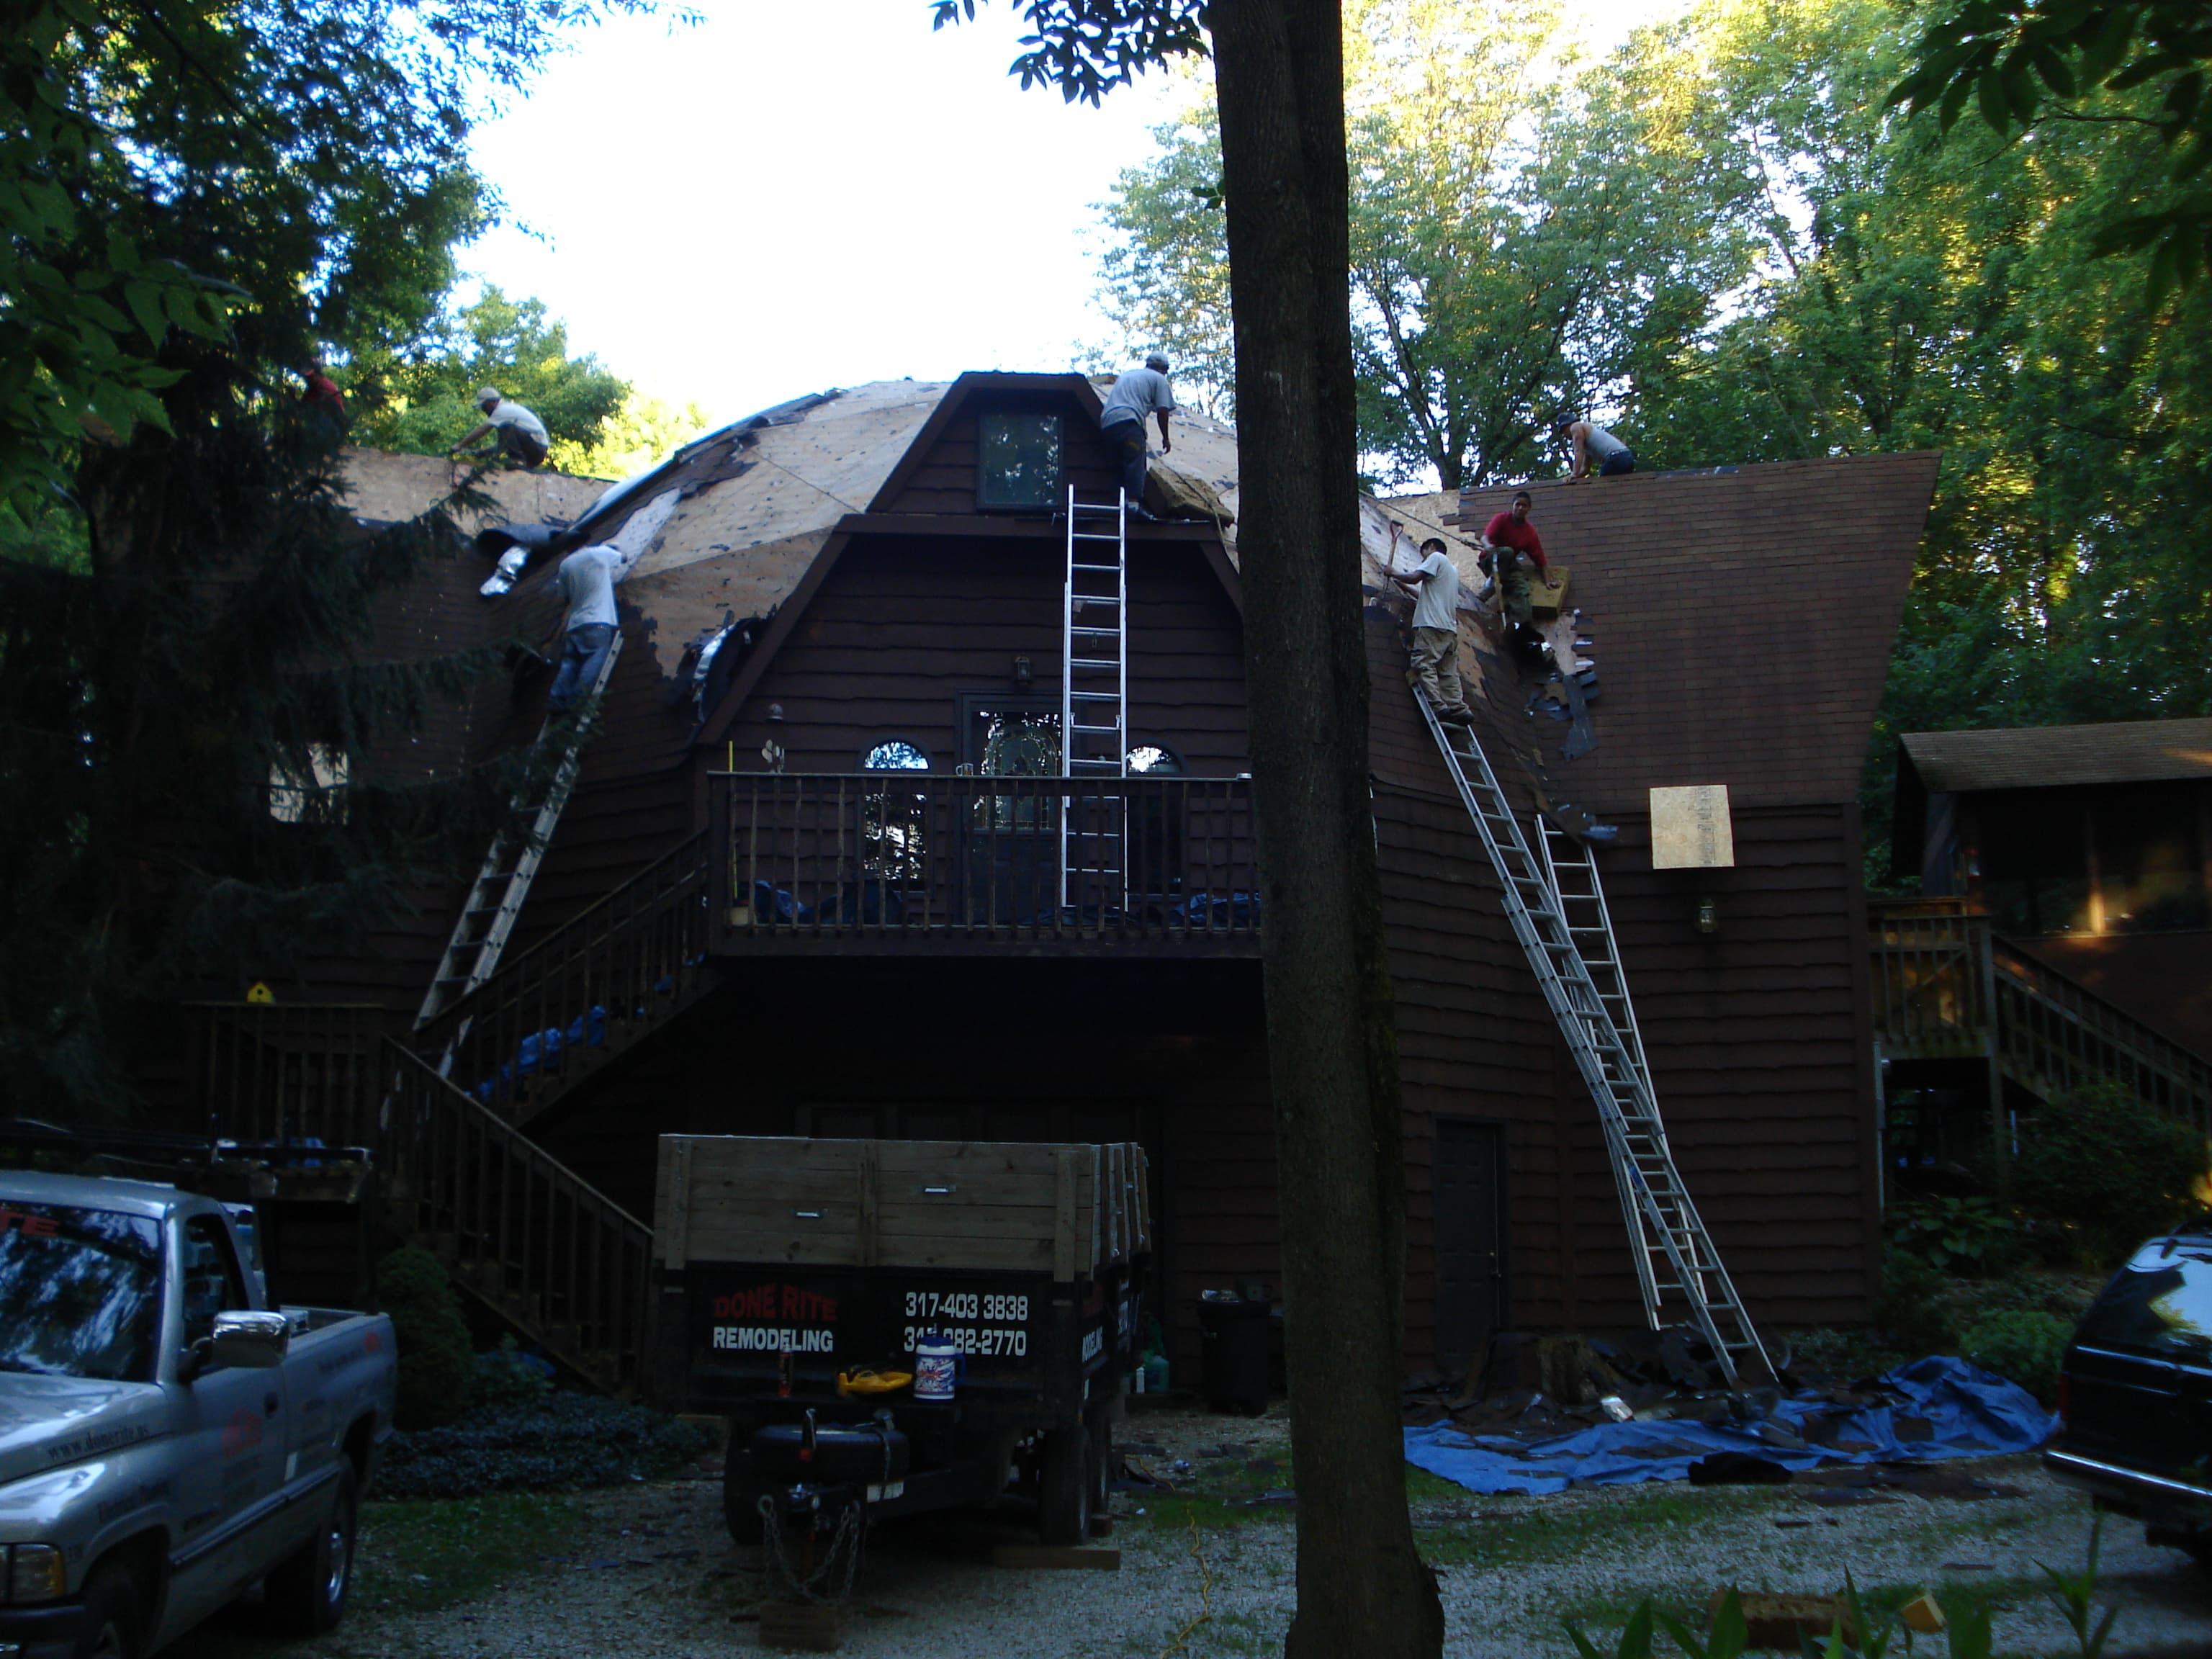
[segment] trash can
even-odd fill
[[[1267,1302],[1250,1300],[1228,1291],[1204,1291],[1199,1310],[1200,1332],[1203,1390],[1211,1411],[1258,1415],[1266,1410],[1268,1401],[1270,1346],[1270,1310]]]

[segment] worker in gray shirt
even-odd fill
[[[1578,481],[1594,475],[1603,477],[1627,475],[1635,471],[1635,456],[1627,445],[1604,428],[1587,420],[1577,420],[1564,426],[1559,435],[1571,459],[1570,481]]]
[[[625,562],[614,546],[593,544],[569,554],[559,566],[556,586],[567,603],[565,629],[558,670],[548,696],[550,714],[564,714],[592,694],[615,639],[618,620],[613,585]]]
[[[1122,487],[1130,515],[1151,522],[1155,517],[1143,504],[1147,472],[1145,421],[1148,415],[1156,415],[1164,455],[1172,450],[1169,423],[1176,407],[1169,379],[1170,365],[1165,355],[1155,352],[1146,356],[1143,367],[1121,374],[1104,400],[1100,416],[1102,434],[1115,451],[1123,470]]]

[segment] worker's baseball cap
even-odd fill
[[[501,394],[495,387],[487,386],[479,389],[476,395],[475,401],[480,404],[489,403],[495,404],[502,400]]]
[[[1154,352],[1147,356],[1145,360],[1145,367],[1160,373],[1167,373],[1170,368],[1170,361],[1164,353]]]

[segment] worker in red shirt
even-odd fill
[[[1531,623],[1533,617],[1530,569],[1546,570],[1547,562],[1539,534],[1528,519],[1534,500],[1527,490],[1515,495],[1509,510],[1496,513],[1481,532],[1479,562],[1482,568],[1494,577],[1506,619],[1516,625]]]
[[[306,386],[301,398],[302,405],[342,428],[347,424],[348,416],[342,392],[328,374],[325,363],[319,358],[310,360],[300,374]]]

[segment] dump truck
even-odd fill
[[[1048,1546],[1082,1542],[1102,1509],[1114,1424],[1140,1331],[1140,1273],[1152,1249],[1147,1162],[1137,1144],[1085,1145],[667,1135],[659,1141],[652,1393],[665,1407],[724,1416],[731,1425],[723,1492],[727,1524],[739,1542],[768,1542],[775,1559],[827,1563],[876,1519],[975,1504],[1025,1508]]]

